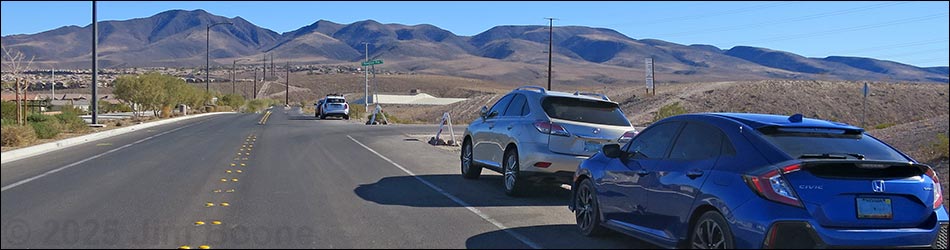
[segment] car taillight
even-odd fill
[[[638,132],[634,130],[635,131],[629,131],[625,133],[618,139],[618,143],[620,144],[624,144],[628,142],[635,136],[639,133]]]
[[[544,134],[554,135],[561,136],[570,136],[570,133],[566,129],[559,125],[555,123],[551,122],[535,122],[534,125],[538,131]]]
[[[942,191],[942,187],[940,182],[935,171],[931,168],[927,168],[926,175],[930,177],[933,181],[933,186],[932,191],[933,189],[934,198],[933,209],[937,209],[941,206],[943,202]]]
[[[745,175],[743,177],[747,185],[760,196],[769,200],[797,207],[803,207],[802,204],[789,183],[785,179],[782,175],[800,170],[801,166],[798,164],[794,164],[778,169],[773,170],[757,176]]]

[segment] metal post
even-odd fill
[[[547,85],[547,89],[550,90],[552,89],[552,70],[553,48],[553,20],[557,19],[555,18],[544,18],[549,20],[550,25],[549,26],[549,48],[548,55],[549,53],[548,68]]]
[[[257,99],[257,73],[255,68],[254,70],[253,88],[253,99]]]
[[[369,77],[369,73],[365,67],[366,66],[363,66],[364,76],[364,103],[365,111],[368,113],[369,94],[368,89]],[[363,62],[368,62],[368,43],[364,42],[363,41],[364,47],[365,61]]]
[[[262,83],[266,80],[267,64],[267,54],[264,54],[263,61],[263,70]]]
[[[97,49],[98,37],[97,14],[96,1],[92,1],[92,27],[93,25],[92,33],[93,31],[92,38],[92,97],[90,101],[91,113],[92,113],[91,120],[91,124],[94,125],[98,124],[98,105],[97,90],[98,68]]]
[[[235,69],[236,61],[235,59],[232,63],[231,71],[230,72],[232,88],[231,94],[234,95],[235,93],[235,77],[234,73]]]
[[[51,94],[53,99],[55,99],[55,68],[51,69]]]
[[[289,105],[289,72],[290,74],[289,67],[289,61],[286,65],[286,70],[285,89],[285,105]]]
[[[206,69],[205,76],[206,88],[206,92],[210,92],[210,80],[209,82],[210,70],[210,28],[217,25],[224,24],[233,25],[233,23],[227,22],[223,22],[221,23],[217,23],[209,24],[206,29]]]

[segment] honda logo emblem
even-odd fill
[[[876,180],[872,181],[872,190],[876,193],[881,193],[885,191],[885,184],[883,180]]]

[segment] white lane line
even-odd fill
[[[429,187],[438,192],[477,215],[486,221],[492,224],[498,228],[504,231],[528,246],[534,249],[541,249],[541,247],[527,238],[527,237],[510,229],[501,223],[491,218],[486,214],[470,205],[466,202],[447,192],[435,185],[423,179],[407,169],[355,139],[348,134],[347,137],[364,148],[386,161],[390,163]]]
[[[59,168],[54,169],[39,175],[19,181],[15,183],[0,188],[0,192],[3,192],[15,187],[22,185],[57,172],[76,166],[81,164],[121,150],[154,138],[160,136],[208,121],[206,120],[191,124],[154,135],[141,139],[129,144],[107,151],[85,159],[75,162]]]

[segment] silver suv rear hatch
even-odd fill
[[[577,98],[554,96],[548,96],[543,99],[541,105],[553,124],[552,128],[560,127],[568,133],[549,133],[549,150],[556,153],[585,156],[590,156],[599,151],[604,144],[616,143],[624,133],[634,130],[617,103],[583,98]]]

